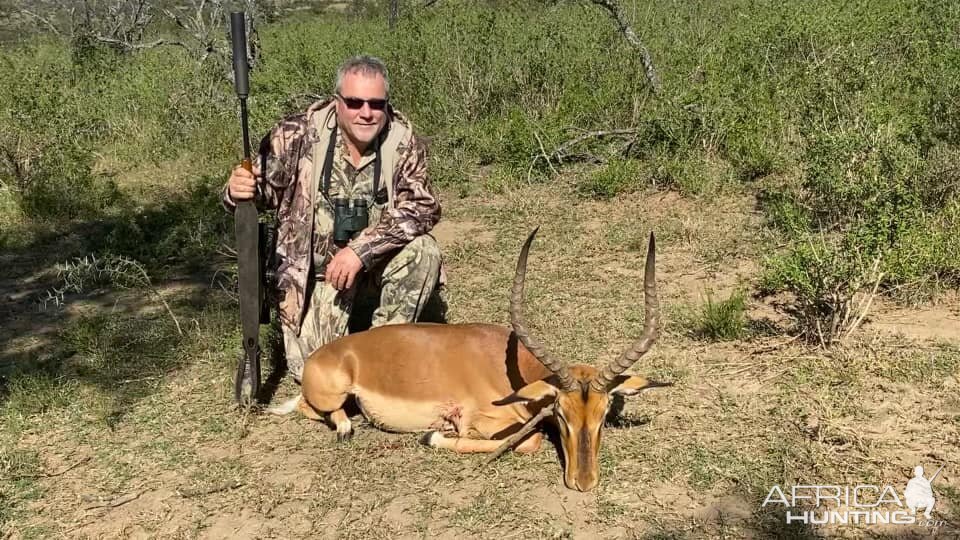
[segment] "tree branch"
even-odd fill
[[[555,159],[562,164],[562,160],[570,154],[567,153],[570,148],[587,140],[593,138],[600,138],[612,136],[618,136],[637,135],[638,128],[629,128],[627,129],[599,130],[586,132],[558,146],[550,156],[550,159]]]
[[[31,17],[42,23],[50,29],[54,34],[58,36],[62,36],[62,32],[48,19],[41,16],[29,10],[21,9],[20,12]]]
[[[656,72],[649,52],[627,21],[626,17],[619,5],[615,0],[589,0],[594,4],[602,7],[606,9],[616,21],[621,32],[629,43],[640,52],[642,62],[644,66],[646,77],[648,81],[651,85],[655,94],[658,94],[660,90],[660,82]]]
[[[390,0],[388,18],[388,27],[391,31],[395,29],[397,22],[399,18],[399,0]]]
[[[160,46],[167,45],[179,46],[189,50],[189,47],[185,44],[179,41],[161,39],[148,43],[134,43],[119,39],[111,38],[98,34],[92,37],[98,41],[109,44],[117,45],[121,46],[124,50],[141,50],[153,48]]]

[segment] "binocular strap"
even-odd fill
[[[336,145],[338,128],[336,126],[332,129],[322,170],[323,188],[323,196],[329,200],[329,191],[332,172],[333,161]],[[379,188],[382,164],[380,140],[377,140],[376,153],[374,164],[373,197],[375,200],[379,192]]]

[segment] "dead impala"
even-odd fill
[[[530,234],[519,256],[510,301],[511,329],[489,324],[440,324],[422,323],[384,326],[345,336],[315,351],[305,362],[300,395],[268,411],[274,414],[287,414],[296,409],[311,419],[320,420],[327,416],[336,429],[339,441],[351,437],[353,427],[342,407],[350,394],[354,396],[364,416],[375,426],[393,432],[426,432],[421,440],[426,445],[462,452],[498,452],[522,437],[517,452],[534,452],[542,445],[542,432],[526,435],[540,418],[550,417],[558,427],[564,458],[564,483],[568,488],[586,491],[593,489],[599,481],[598,454],[601,430],[613,395],[634,395],[647,388],[671,385],[622,374],[652,346],[658,336],[659,307],[655,283],[655,239],[651,232],[645,268],[645,324],[642,336],[622,355],[599,370],[586,364],[569,365],[551,356],[528,331],[523,316],[523,290],[529,248],[538,229]]]

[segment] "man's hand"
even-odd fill
[[[240,201],[249,200],[253,198],[256,192],[256,178],[260,173],[259,165],[253,164],[253,172],[248,171],[241,166],[236,167],[233,171],[228,181],[229,191],[229,196],[235,201]]]
[[[363,266],[362,261],[351,248],[347,247],[338,252],[327,265],[325,275],[325,281],[337,290],[342,290],[349,289],[354,285],[356,277]]]

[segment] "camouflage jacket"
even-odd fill
[[[322,208],[332,213],[332,205],[317,187],[331,133],[336,127],[335,105],[331,99],[312,104],[305,112],[282,119],[261,141],[260,152],[262,176],[258,179],[256,202],[260,209],[277,209],[277,276],[280,299],[279,307],[281,320],[290,328],[299,331],[306,307],[306,294],[309,279],[314,270],[314,252],[328,252],[328,258],[338,250],[332,240],[332,230],[317,230],[316,213]],[[370,269],[418,236],[429,232],[440,219],[441,208],[427,176],[426,151],[415,135],[409,121],[391,107],[388,113],[388,122],[381,134],[381,176],[387,192],[387,201],[377,220],[351,240],[347,246],[355,251],[366,269]],[[222,204],[231,212],[236,207],[225,185]]]

